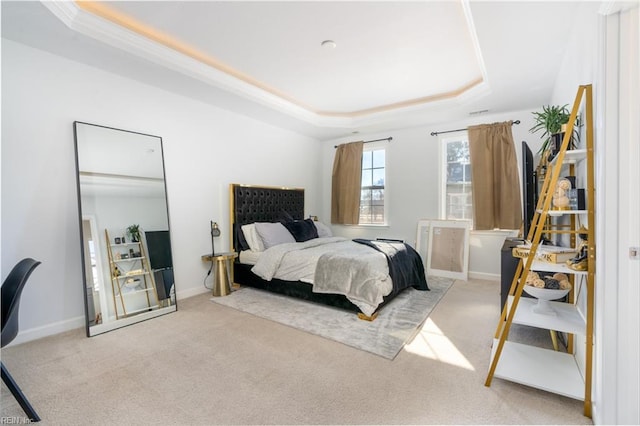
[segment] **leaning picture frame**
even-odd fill
[[[427,275],[446,277],[455,279],[468,280],[469,248],[470,220],[419,220],[416,246],[419,253],[423,254],[423,247],[426,242],[426,269]]]

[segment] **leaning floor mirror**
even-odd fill
[[[160,137],[81,122],[74,122],[82,262],[87,336],[92,336],[175,311],[177,307],[176,302],[162,142]]]

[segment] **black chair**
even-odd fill
[[[20,261],[11,271],[3,283],[1,290],[1,347],[4,347],[13,341],[19,330],[19,311],[20,297],[23,289],[30,275],[33,271],[41,262],[29,258]],[[0,362],[2,379],[31,421],[39,421],[41,420],[1,361]]]

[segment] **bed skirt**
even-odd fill
[[[243,264],[236,261],[234,264],[234,283],[243,286],[253,287],[275,293],[335,307],[356,313],[360,313],[360,309],[346,298],[345,295],[313,293],[311,284],[299,281],[285,281],[277,279],[273,279],[269,281],[264,280],[253,273],[251,269],[253,265]],[[376,312],[382,308],[388,302],[395,297],[396,293],[391,293],[385,297],[382,303],[377,307]]]

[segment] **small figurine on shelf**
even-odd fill
[[[113,270],[113,277],[116,278],[120,276],[121,275],[121,271],[119,270],[117,266],[115,266]]]
[[[588,267],[588,230],[582,225],[578,231],[578,235],[582,240],[581,244],[578,246],[577,250],[578,252],[575,257],[566,261],[567,266],[571,269],[578,271],[586,271]]]
[[[554,209],[559,210],[565,210],[569,209],[570,205],[570,200],[568,196],[568,191],[572,188],[571,181],[565,178],[558,179],[556,186],[555,191],[553,195],[553,203]]]

